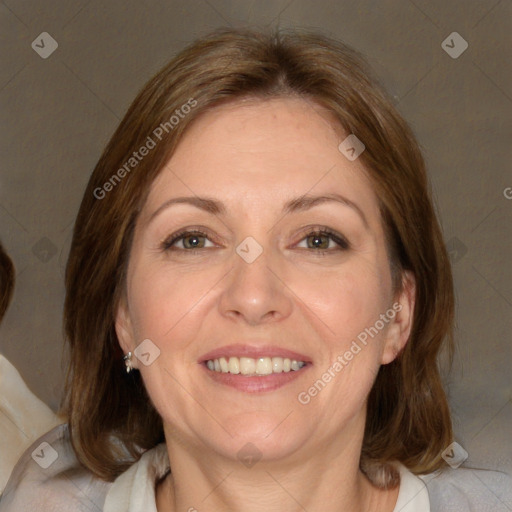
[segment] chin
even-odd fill
[[[302,432],[298,425],[291,426],[288,420],[282,421],[287,417],[288,411],[285,415],[256,413],[260,416],[256,421],[254,417],[255,413],[240,416],[230,420],[226,426],[226,430],[233,436],[223,435],[216,439],[210,436],[204,440],[213,450],[229,458],[237,458],[244,464],[243,458],[247,457],[252,460],[258,459],[270,461],[284,458],[296,452],[307,440],[310,435],[304,428]],[[207,428],[202,432],[208,432]]]

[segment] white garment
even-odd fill
[[[155,487],[156,481],[162,477],[169,470],[169,461],[165,442],[143,454],[140,460],[117,478],[108,492],[104,504],[103,512],[129,512],[136,511],[157,512],[156,504]]]
[[[18,371],[4,356],[0,353],[0,494],[1,494],[16,463],[27,448],[43,434],[62,422],[52,410],[32,393]]]
[[[140,460],[115,480],[106,497],[103,512],[139,512],[143,510],[147,512],[157,512],[155,493],[155,482],[165,474],[169,468],[169,461],[165,444],[162,443],[153,449],[145,453]],[[414,475],[403,465],[399,465],[401,482],[396,505],[393,512],[430,512],[428,492],[423,481]],[[200,506],[194,507],[193,503],[189,510],[201,510]]]
[[[0,512],[157,512],[155,500],[155,482],[168,471],[169,461],[165,444],[161,444],[143,454],[140,460],[110,484],[96,478],[78,463],[70,444],[67,424],[55,428],[36,441],[23,455],[15,467],[0,501]],[[403,466],[399,465],[401,481],[399,493],[394,512],[510,512],[512,508],[512,480],[510,476],[494,471],[463,469],[449,469],[418,477],[414,475]],[[43,442],[47,442],[58,454],[58,458],[46,469],[39,467],[31,453]],[[196,504],[195,508],[200,512],[202,507]]]

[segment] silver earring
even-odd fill
[[[123,359],[125,363],[126,367],[126,372],[129,373],[133,370],[133,367],[131,359],[132,357],[132,353],[131,351],[124,355]]]

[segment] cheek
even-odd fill
[[[381,289],[382,283],[373,266],[370,272],[366,265],[355,265],[352,269],[329,281],[329,285],[325,292],[316,296],[318,303],[322,303],[322,320],[329,327],[324,329],[323,336],[327,358],[319,367],[308,388],[304,390],[310,397],[314,397],[323,421],[330,422],[334,426],[350,417],[359,413],[372,386],[379,369],[384,337],[387,327],[380,319],[387,309],[385,290]]]
[[[325,286],[317,286],[309,292],[331,332],[331,337],[335,338],[341,346],[358,335],[363,330],[373,324],[386,309],[386,289],[383,289],[383,281],[376,269],[375,263],[359,260],[346,268],[343,272],[324,280]]]
[[[186,323],[185,317],[193,310],[205,292],[205,279],[200,279],[190,274],[182,274],[178,272],[170,272],[160,266],[148,264],[137,268],[131,283],[130,294],[131,315],[134,320],[135,331],[138,338],[148,338],[157,340],[174,339],[173,331],[182,328]]]

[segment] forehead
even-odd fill
[[[226,156],[234,152],[271,153],[277,157],[292,149],[299,149],[298,157],[311,151],[324,153],[327,146],[336,149],[343,134],[343,129],[329,110],[313,101],[291,97],[280,97],[270,99],[244,98],[210,108],[199,115],[189,127],[175,154],[177,160],[192,144],[199,153],[211,153],[212,146],[222,148]],[[203,151],[199,146],[204,146]]]
[[[206,194],[235,201],[261,201],[264,197],[271,203],[275,201],[283,202],[284,196],[293,197],[308,193],[339,192],[357,201],[367,210],[370,217],[374,214],[378,215],[376,200],[365,169],[360,160],[350,161],[339,151],[338,146],[347,136],[331,111],[312,101],[292,97],[261,100],[252,98],[234,101],[203,112],[188,128],[173,154],[153,183],[148,199],[149,204],[167,200],[172,196]]]

